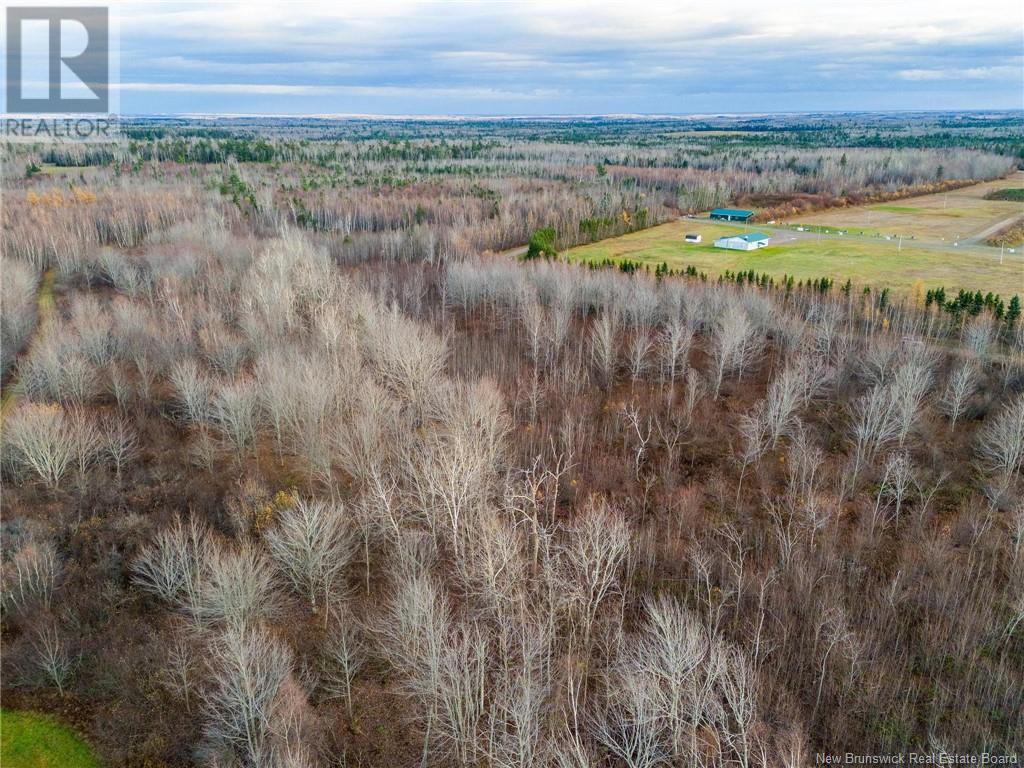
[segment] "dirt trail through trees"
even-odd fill
[[[37,314],[36,323],[31,336],[19,355],[19,359],[26,357],[30,354],[36,341],[40,337],[46,326],[50,322],[55,306],[55,270],[51,268],[44,272],[41,278],[36,300],[36,308]],[[21,388],[16,363],[12,370],[10,379],[6,384],[0,397],[0,420],[2,420],[24,394]]]

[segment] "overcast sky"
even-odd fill
[[[548,2],[339,0],[335,2],[207,2],[127,2],[112,5],[120,30],[120,109],[122,113],[409,114],[568,114],[754,112],[846,110],[1024,108],[1024,7],[1019,0],[842,0],[676,1]]]

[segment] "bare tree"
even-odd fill
[[[5,612],[11,610],[25,615],[36,606],[49,611],[62,571],[62,567],[56,551],[49,541],[38,541],[33,538],[26,542],[3,567],[3,597],[2,604]]]
[[[143,549],[133,564],[133,580],[140,586],[170,604],[193,611],[198,610],[201,584],[214,553],[210,532],[193,519],[186,524],[179,519],[171,526],[160,531],[150,545]]]
[[[498,641],[500,647],[516,647],[516,652],[499,652],[501,666],[492,699],[489,716],[487,757],[496,767],[505,768],[534,765],[548,757],[548,750],[545,741],[545,724],[548,718],[550,689],[548,670],[550,664],[551,636],[545,628],[517,627],[511,630],[516,639],[510,642],[504,639]]]
[[[464,555],[457,559],[456,569],[465,583],[467,591],[478,599],[483,610],[500,619],[520,608],[522,581],[527,578],[527,565],[524,555],[525,537],[498,513],[486,510],[479,516],[473,536],[468,537]]]
[[[175,632],[166,652],[165,665],[161,673],[160,680],[173,694],[181,698],[185,705],[186,711],[191,712],[191,700],[192,692],[200,687],[200,673],[198,655],[193,645],[193,639],[180,627]]]
[[[432,735],[438,715],[437,696],[440,689],[447,631],[451,618],[450,606],[446,597],[430,576],[416,572],[420,567],[414,565],[411,573],[404,576],[396,587],[386,613],[377,630],[383,642],[383,651],[393,667],[403,673],[405,689],[418,698],[424,706],[424,758],[428,754]]]
[[[629,373],[632,381],[636,382],[642,378],[650,366],[649,358],[654,347],[654,343],[650,326],[645,323],[633,328],[629,339],[628,354]]]
[[[133,390],[123,366],[116,361],[112,361],[108,367],[108,376],[110,392],[113,396],[117,404],[119,410],[123,413],[127,413],[133,401]]]
[[[405,401],[418,408],[425,406],[434,393],[439,381],[443,374],[448,353],[446,342],[426,328],[403,316],[395,308],[390,311],[376,313],[367,319],[363,341],[364,354],[371,362],[380,381]]]
[[[365,487],[372,484],[387,463],[395,446],[395,434],[400,428],[400,419],[395,401],[381,388],[369,380],[359,384],[359,391],[349,423],[338,432],[333,446],[341,467],[351,476],[358,485]]]
[[[4,278],[0,286],[0,311],[2,318],[0,325],[0,374],[5,375],[28,338],[36,322],[36,294],[39,281],[39,272],[27,263],[18,259],[11,258],[4,254],[0,265]]]
[[[636,436],[636,452],[634,458],[634,472],[636,479],[640,480],[640,471],[645,452],[652,436],[653,429],[650,417],[642,418],[635,402],[622,405],[621,416],[629,433]]]
[[[568,282],[558,282],[549,310],[548,331],[547,338],[549,345],[547,352],[550,363],[553,367],[559,358],[567,340],[571,326],[573,301],[572,284]]]
[[[211,404],[213,397],[212,386],[208,378],[200,372],[198,365],[193,360],[187,359],[175,365],[171,372],[170,380],[174,390],[178,413],[187,424],[198,425],[205,423],[211,416]]]
[[[693,343],[693,328],[678,313],[674,313],[664,325],[658,337],[658,345],[660,353],[662,374],[669,382],[674,383],[678,377],[686,371],[689,354]]]
[[[4,429],[4,443],[11,449],[16,466],[32,471],[51,489],[56,490],[74,463],[78,453],[75,429],[61,406],[25,403],[6,418]]]
[[[728,650],[722,668],[720,683],[725,705],[725,712],[728,718],[728,726],[726,730],[726,739],[735,753],[737,763],[743,768],[751,766],[757,746],[756,712],[758,688],[758,682],[755,670],[741,650],[733,648]]]
[[[358,540],[346,516],[345,508],[340,504],[314,500],[299,499],[291,508],[282,511],[274,528],[269,531],[266,538],[272,557],[295,589],[306,598],[314,609],[319,605],[325,609],[344,591],[344,574],[358,546]]]
[[[766,401],[758,401],[750,414],[744,414],[740,419],[739,428],[742,440],[741,454],[742,462],[741,474],[737,484],[737,503],[739,499],[743,480],[747,467],[751,464],[757,462],[769,446],[768,439],[771,435],[771,425],[768,420],[773,417],[766,407]]]
[[[1024,394],[1017,394],[983,428],[979,437],[978,450],[983,466],[987,472],[1004,478],[1008,481],[1019,475],[1024,459]]]
[[[330,482],[333,457],[339,446],[345,446],[348,437],[343,430],[337,430],[337,440],[332,441],[336,424],[342,420],[342,411],[349,393],[355,392],[354,418],[360,418],[365,412],[370,419],[374,416],[372,395],[380,389],[371,383],[357,381],[355,354],[343,362],[332,354],[325,360],[315,359],[305,352],[269,350],[259,358],[256,374],[262,411],[273,430],[278,454],[286,450],[305,459],[313,475],[325,482]]]
[[[57,688],[60,696],[64,696],[66,686],[74,670],[77,660],[70,651],[66,640],[54,625],[49,624],[40,628],[35,632],[32,642],[35,664],[38,670],[48,682]]]
[[[100,457],[104,448],[103,442],[104,436],[94,419],[79,408],[74,408],[68,414],[68,419],[72,434],[78,483],[85,484],[88,478],[88,470]]]
[[[328,698],[340,698],[344,701],[349,717],[353,717],[352,696],[352,685],[366,659],[363,641],[356,625],[348,615],[335,616],[328,630],[322,649],[320,679],[320,685]]]
[[[610,387],[614,381],[618,360],[617,338],[619,327],[619,318],[617,312],[606,310],[597,319],[594,323],[590,333],[590,340],[591,356],[602,384],[606,388]]]
[[[964,413],[970,399],[977,389],[979,382],[979,374],[976,364],[970,360],[966,360],[952,372],[939,402],[939,406],[943,413],[949,418],[950,426],[950,431],[954,431],[957,420]]]
[[[138,438],[136,432],[122,415],[114,419],[105,425],[101,438],[104,452],[113,464],[116,478],[120,481],[124,466],[135,457],[138,451]]]
[[[259,549],[250,542],[245,542],[236,548],[215,548],[208,561],[200,588],[198,604],[194,607],[194,617],[200,621],[244,625],[274,614],[279,606],[274,591],[274,578],[271,564]]]
[[[896,412],[896,399],[891,387],[877,383],[854,403],[852,427],[854,447],[853,470],[850,482],[850,488],[855,488],[858,475],[864,463],[872,461],[879,451],[888,445],[898,440],[901,429],[900,419]]]
[[[413,482],[412,490],[417,505],[435,532],[445,531],[457,552],[462,546],[462,539],[468,516],[476,514],[484,501],[493,493],[498,479],[497,464],[502,454],[504,434],[507,424],[501,411],[500,396],[491,384],[480,389],[462,390],[462,395],[449,393],[448,409],[445,419],[449,429],[433,431],[406,456],[406,472]]]
[[[215,424],[240,457],[248,446],[255,440],[258,420],[257,401],[257,389],[251,381],[238,381],[223,385],[217,390],[212,403],[212,416]]]
[[[685,424],[688,429],[692,423],[694,411],[706,393],[706,386],[704,380],[696,370],[688,366],[685,373],[686,390],[683,405],[683,412],[685,416]]]
[[[882,385],[888,383],[896,371],[900,358],[900,348],[896,340],[891,337],[883,336],[879,338],[872,339],[872,343],[865,345],[859,356],[861,373],[865,379],[873,385]]]
[[[917,355],[899,368],[892,384],[893,411],[898,425],[898,445],[903,446],[910,430],[919,418],[924,399],[931,387],[933,376],[931,364],[924,355]]]
[[[620,571],[629,549],[629,530],[620,513],[612,509],[607,502],[594,500],[567,531],[560,553],[568,596],[577,623],[573,628],[583,648],[589,650],[592,633],[599,611],[605,602],[618,592]]]
[[[913,480],[913,469],[908,454],[900,452],[892,454],[888,457],[883,477],[880,484],[872,519],[871,530],[875,529],[881,509],[881,501],[883,497],[890,500],[894,503],[894,519],[898,526],[902,505],[906,498]]]
[[[487,636],[474,626],[449,633],[442,644],[435,689],[433,693],[437,732],[440,748],[460,766],[474,766],[483,752],[485,734],[484,729],[488,688],[486,681],[488,661],[491,651]]]
[[[677,600],[664,596],[648,599],[645,603],[647,620],[643,629],[633,642],[626,645],[624,661],[635,674],[641,674],[651,680],[655,687],[658,705],[671,753],[676,760],[692,759],[696,746],[696,733],[704,714],[697,709],[699,702],[697,668],[705,659],[708,652],[707,634],[700,621]]]
[[[261,627],[229,626],[211,644],[208,660],[210,684],[202,693],[206,721],[203,732],[208,740],[231,748],[248,765],[258,765],[270,748],[281,707],[280,697],[292,667],[292,652]]]
[[[47,325],[47,330],[40,340],[32,346],[30,355],[19,363],[19,379],[29,397],[38,402],[55,401],[69,405],[85,403],[99,391],[99,382],[96,366],[79,351],[75,333],[69,328],[66,336]]]
[[[963,340],[965,347],[984,359],[997,336],[995,323],[991,315],[986,313],[970,319],[964,327]]]
[[[798,408],[805,404],[807,370],[801,358],[796,363],[786,365],[780,374],[773,379],[768,389],[764,418],[772,449],[776,447],[780,438],[794,427]]]
[[[1021,500],[1011,514],[1010,528],[1012,545],[1013,559],[1014,565],[1018,562],[1024,554],[1024,500]]]
[[[816,534],[827,526],[830,519],[829,508],[822,499],[821,486],[823,481],[821,470],[825,457],[824,452],[812,443],[806,430],[800,425],[795,431],[788,453],[787,469],[788,473],[787,494],[791,502],[803,516],[803,523],[809,533],[809,542],[813,545]]]
[[[301,354],[292,349],[281,351],[273,349],[260,356],[257,362],[255,375],[259,383],[258,395],[263,412],[273,431],[278,454],[283,452],[286,427],[295,409],[300,407],[301,392],[297,382],[311,364]]]
[[[718,320],[713,337],[714,361],[714,374],[713,397],[718,398],[722,382],[726,373],[742,372],[750,362],[754,352],[755,329],[741,304],[737,302],[730,302]]]
[[[668,751],[662,741],[663,715],[654,681],[650,677],[640,674],[626,673],[619,675],[612,685],[610,701],[592,720],[592,726],[599,741],[628,768],[652,768],[667,763]]]

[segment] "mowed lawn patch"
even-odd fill
[[[742,227],[685,220],[673,222],[646,230],[572,249],[564,255],[572,261],[632,260],[655,266],[665,261],[671,269],[681,270],[691,265],[715,278],[724,271],[754,270],[759,273],[767,273],[779,280],[786,274],[802,280],[830,277],[839,285],[849,279],[861,286],[887,287],[896,292],[909,292],[918,280],[927,288],[943,286],[948,290],[991,291],[1005,296],[1024,292],[1024,260],[1019,255],[1006,257],[1000,266],[998,250],[990,257],[976,253],[906,247],[899,251],[896,242],[883,240],[792,238],[787,233],[766,231],[772,238],[770,247],[754,251],[734,251],[715,248],[712,241],[719,236],[743,231]],[[682,237],[688,233],[702,234],[703,242],[698,245],[685,244]],[[751,225],[746,231],[757,231],[756,225]]]
[[[7,710],[0,710],[0,767],[5,768],[98,768],[100,764],[86,743],[69,728],[46,714]]]
[[[1003,190],[1021,187],[1024,182],[1024,172],[1018,172],[1007,178],[941,193],[913,197],[897,202],[839,208],[786,220],[790,224],[824,225],[853,230],[868,230],[914,237],[923,241],[946,242],[971,237],[1002,221],[1024,212],[1022,201],[986,199],[986,196]]]
[[[872,210],[896,213],[920,213],[922,209],[911,207],[894,205],[880,204],[876,205],[870,206]]]

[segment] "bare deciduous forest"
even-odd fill
[[[306,766],[807,766],[815,751],[1020,750],[1024,724],[1024,320],[982,303],[955,312],[859,286],[747,284],[593,268],[502,254],[550,227],[558,249],[649,226],[684,213],[737,202],[788,210],[876,199],[1004,176],[1021,162],[1021,139],[1003,124],[931,118],[906,126],[868,118],[742,121],[704,126],[636,121],[329,122],[231,121],[219,127],[139,120],[120,148],[21,149],[5,166],[3,220],[3,697],[19,706],[61,714],[88,735],[109,765],[279,768]]]

